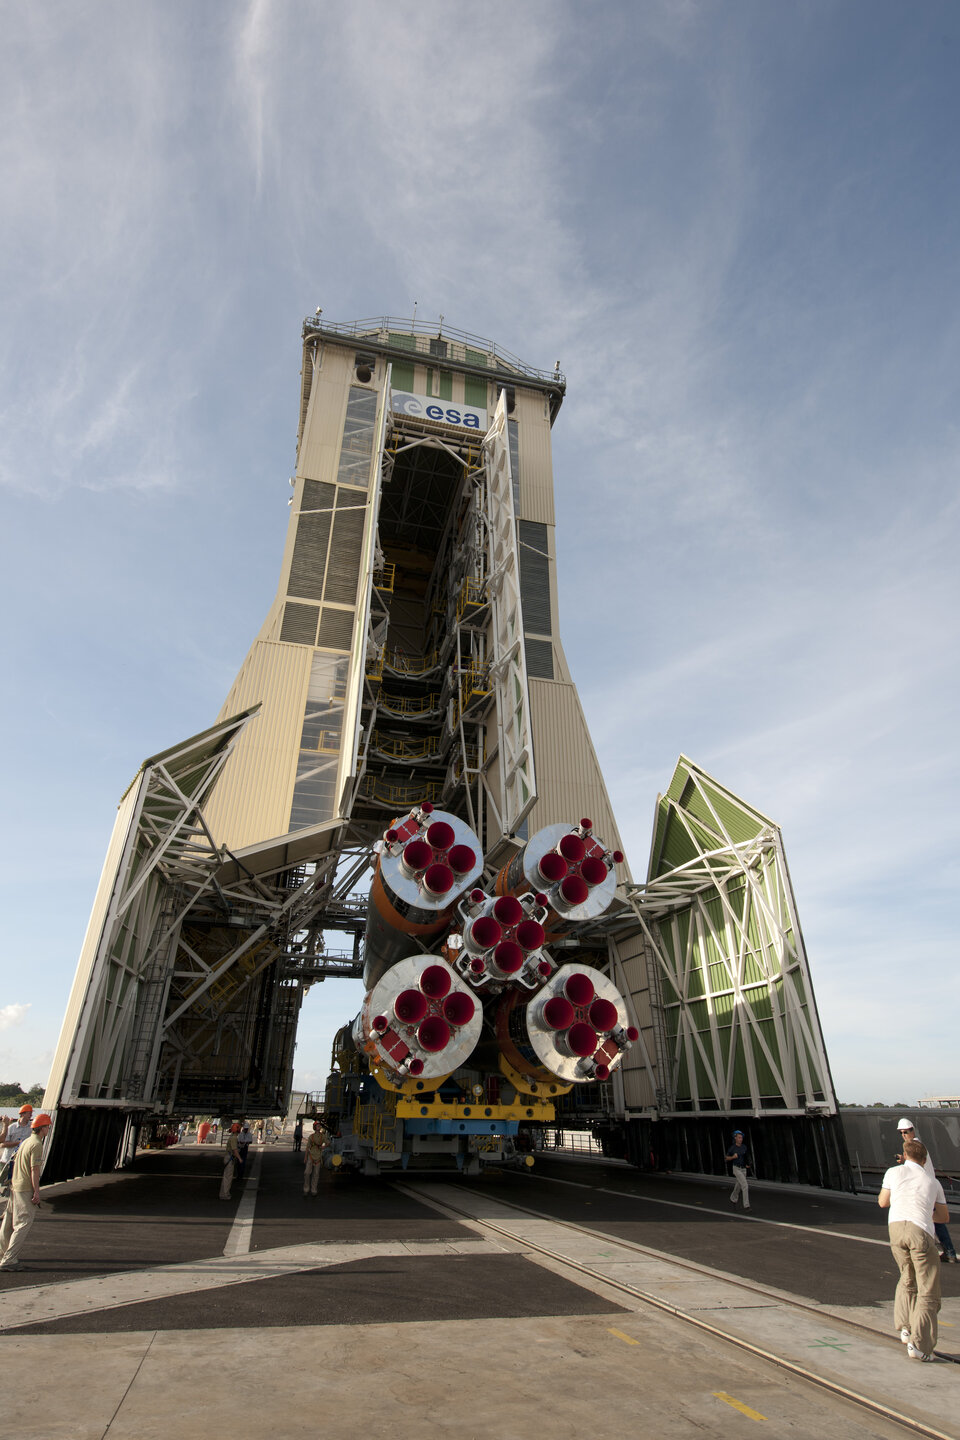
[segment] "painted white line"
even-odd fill
[[[228,1257],[250,1253],[257,1192],[262,1167],[263,1151],[258,1149],[235,1214],[235,1218],[222,1253]]]
[[[703,1215],[711,1214],[761,1224],[794,1230],[804,1234],[819,1234],[829,1237],[889,1247],[889,1240],[865,1237],[844,1232],[780,1221],[758,1216],[742,1214],[738,1208],[731,1207],[728,1211],[700,1205],[657,1198],[560,1179],[539,1174],[527,1177],[531,1180],[583,1189],[632,1200],[637,1202],[690,1210]]]

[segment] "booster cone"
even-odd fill
[[[409,1079],[438,1081],[466,1062],[479,1040],[483,1012],[479,1002],[445,960],[425,954],[405,959],[392,966],[366,997],[351,1030],[355,1044],[387,1078],[397,1084]]]
[[[454,815],[435,810],[427,802],[391,825],[382,838],[371,890],[364,947],[364,983],[370,991],[397,961],[421,951],[448,927],[456,902],[478,881],[484,860],[478,839],[466,823]]]
[[[502,1053],[514,1070],[540,1082],[556,1078],[572,1083],[606,1080],[638,1037],[638,1030],[629,1022],[626,1005],[616,986],[608,977],[590,966],[571,964],[557,969],[534,998],[526,1002],[518,991],[503,997],[496,1015],[496,1031]]]
[[[614,899],[617,881],[615,868],[624,858],[620,850],[609,850],[593,834],[591,821],[583,818],[577,826],[561,823],[545,827],[534,834],[523,849],[497,874],[495,888],[498,895],[518,895],[531,890],[549,910],[544,929],[547,942],[562,937],[581,921],[594,919],[605,912]]]

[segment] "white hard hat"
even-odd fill
[[[899,1132],[907,1129],[915,1129],[915,1125],[913,1121],[903,1117],[898,1123],[897,1128]]]

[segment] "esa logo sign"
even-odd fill
[[[487,410],[461,406],[453,406],[448,402],[400,391],[391,391],[391,408],[396,412],[484,432],[487,428]]]

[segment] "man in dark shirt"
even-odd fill
[[[734,1187],[729,1198],[732,1203],[736,1204],[741,1195],[744,1210],[750,1208],[747,1178],[748,1158],[748,1152],[744,1142],[743,1132],[737,1129],[734,1133],[732,1144],[726,1155],[726,1161],[732,1164],[732,1172]]]

